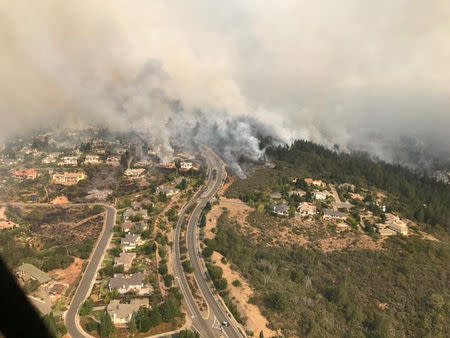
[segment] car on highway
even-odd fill
[[[229,327],[230,325],[230,323],[226,321],[223,321],[222,324],[224,327]]]

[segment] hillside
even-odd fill
[[[226,197],[240,199],[252,208],[244,217],[234,218],[225,208],[218,219],[214,238],[204,240],[207,246],[223,255],[237,272],[246,279],[255,292],[251,302],[257,305],[268,320],[271,330],[281,330],[284,336],[337,337],[361,337],[444,336],[450,331],[450,265],[450,242],[449,225],[450,187],[416,175],[403,168],[373,161],[363,155],[338,154],[311,143],[299,141],[288,147],[269,148],[267,152],[275,168],[255,167],[246,179],[236,179],[227,190]],[[337,195],[353,206],[346,213],[346,218],[335,220],[325,218],[325,210],[336,202],[330,192],[336,185]],[[392,214],[409,229],[404,235],[384,235],[380,226]],[[295,210],[299,203],[317,207],[316,215],[304,217]],[[284,203],[289,207],[289,216],[275,214],[272,207]],[[320,189],[306,184],[307,177],[313,177],[324,184]],[[313,195],[318,189],[331,195],[323,200],[314,200]],[[301,198],[291,192],[303,189],[305,193]]]

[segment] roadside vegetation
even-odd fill
[[[378,337],[393,336],[442,336],[449,331],[449,302],[448,277],[450,273],[448,262],[450,255],[448,236],[441,242],[424,241],[413,236],[409,237],[394,236],[385,242],[383,251],[350,250],[328,253],[302,247],[294,244],[284,247],[274,247],[261,242],[255,243],[241,234],[238,226],[230,221],[226,212],[218,219],[216,239],[206,241],[209,248],[223,254],[243,276],[249,280],[257,293],[252,301],[262,309],[274,329],[282,329],[286,336],[363,336]],[[220,270],[208,267],[212,280],[220,280]]]

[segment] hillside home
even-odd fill
[[[278,205],[273,206],[273,212],[279,216],[289,216],[289,207],[287,203],[283,203]]]
[[[149,302],[148,298],[135,298],[130,300],[130,304],[121,304],[119,300],[111,300],[107,307],[107,312],[111,318],[113,324],[118,325],[128,325],[134,312],[136,312],[142,307],[149,307]]]
[[[76,156],[65,156],[63,157],[62,157],[60,162],[59,165],[64,166],[77,166],[78,164],[78,157]]]
[[[323,209],[323,214],[324,212],[323,219],[329,221],[344,220],[347,218],[347,214],[342,212],[332,210],[328,209]]]
[[[179,193],[179,189],[166,185],[162,185],[156,188],[156,194],[158,194],[162,193],[169,197],[173,196]]]
[[[311,178],[305,178],[304,180],[307,185],[309,186],[311,185],[319,187],[325,187],[326,185],[326,183],[320,180],[315,180]]]
[[[136,258],[136,253],[132,253],[122,252],[119,256],[114,258],[114,266],[124,265],[123,266],[125,271],[131,268],[133,260]]]
[[[337,210],[341,209],[350,210],[353,206],[354,205],[348,202],[331,202],[333,209],[337,211]]]
[[[316,200],[325,200],[328,196],[332,196],[328,191],[324,191],[314,190],[312,193],[313,198]]]
[[[297,209],[299,216],[306,217],[314,216],[317,212],[317,210],[316,206],[310,203],[304,202],[302,203],[300,203]]]
[[[137,247],[136,246],[140,244],[140,236],[136,234],[131,234],[127,233],[125,237],[121,239],[121,244],[122,250],[126,252],[129,251],[133,250]]]
[[[302,197],[306,195],[306,192],[303,190],[299,189],[297,190],[292,190],[288,192],[289,197],[294,196],[294,195],[300,197]]]
[[[114,274],[109,283],[109,290],[112,291],[115,289],[121,294],[124,294],[131,291],[140,291],[144,286],[144,281],[145,275],[142,273],[136,273],[131,275],[121,274]]]
[[[41,284],[49,282],[51,278],[48,274],[39,269],[35,266],[31,264],[27,263],[25,263],[18,267],[17,272],[17,276],[25,282],[29,281],[30,280],[36,280]]]
[[[109,156],[106,160],[106,164],[112,166],[120,166],[120,157],[116,156]]]
[[[23,180],[25,179],[29,179],[33,180],[37,178],[37,173],[35,169],[21,169],[13,172],[13,174],[14,178]]]
[[[387,212],[386,217],[386,227],[396,232],[397,233],[404,235],[408,235],[408,228],[405,222],[403,221],[397,216]]]
[[[140,215],[143,219],[148,219],[148,214],[147,209],[145,209],[141,208],[137,210],[133,210],[132,208],[128,208],[124,211],[123,215],[123,219],[124,221],[128,221],[131,218],[136,217]]]
[[[146,169],[141,168],[137,168],[135,169],[129,169],[125,170],[124,175],[131,179],[137,179],[142,177],[146,170]]]
[[[188,170],[192,169],[193,165],[193,163],[191,162],[185,161],[181,161],[180,164],[180,169],[183,170]]]
[[[102,162],[99,155],[86,155],[85,159],[84,164],[89,165],[97,165],[102,163]]]
[[[80,181],[84,179],[86,179],[86,174],[83,172],[66,172],[62,173],[55,173],[52,175],[52,179],[53,183],[58,184],[69,186],[71,185],[75,185]]]

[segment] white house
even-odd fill
[[[94,165],[101,164],[102,162],[99,155],[86,155],[86,157],[84,163],[88,165]]]
[[[181,161],[180,164],[180,169],[184,170],[188,170],[192,169],[193,165],[193,163],[188,161]]]
[[[78,162],[78,157],[76,156],[65,156],[63,157],[62,157],[60,162],[59,165],[66,166],[77,166]]]

